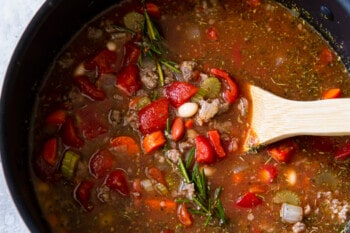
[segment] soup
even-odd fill
[[[244,140],[249,128],[251,113],[247,83],[254,84],[285,98],[296,100],[317,100],[350,96],[349,74],[339,58],[324,40],[306,22],[299,18],[297,10],[291,11],[272,1],[249,0],[241,1],[166,1],[149,2],[125,1],[106,12],[84,27],[62,52],[53,65],[39,94],[32,126],[32,178],[43,213],[53,232],[297,232],[333,232],[348,231],[350,208],[349,194],[350,189],[349,174],[350,143],[348,137],[318,137],[306,136],[287,139],[269,146],[243,151]]]

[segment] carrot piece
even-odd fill
[[[143,145],[143,149],[145,150],[146,154],[152,153],[153,152],[165,144],[166,140],[164,135],[162,131],[156,131],[152,133],[145,136],[142,143]]]
[[[186,119],[185,126],[188,130],[189,129],[193,128],[194,124],[194,120],[191,118],[187,120]]]
[[[176,205],[175,201],[171,200],[157,199],[146,199],[144,202],[146,206],[148,206],[151,210],[155,210],[169,212],[175,212],[176,208]]]
[[[156,167],[151,167],[149,168],[148,169],[148,174],[151,178],[164,185],[166,185],[166,181],[162,172],[161,171],[161,170]]]
[[[208,137],[216,153],[218,158],[222,158],[226,156],[226,153],[222,146],[219,133],[217,130],[212,130],[207,132]]]
[[[175,141],[179,141],[183,136],[185,132],[185,127],[183,119],[180,117],[176,117],[173,122],[171,129],[171,135],[173,140]]]
[[[115,147],[124,146],[126,147],[126,151],[128,155],[134,155],[139,153],[140,151],[140,149],[138,145],[134,139],[128,136],[119,136],[115,138],[110,142],[111,147],[112,146]]]
[[[322,94],[321,100],[322,99],[330,99],[337,98],[341,97],[342,91],[341,93],[341,89],[337,88],[331,88],[327,90]]]

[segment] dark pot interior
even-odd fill
[[[38,206],[33,188],[30,180],[29,169],[29,160],[30,148],[28,144],[30,122],[37,91],[41,84],[46,72],[54,59],[64,46],[81,27],[100,13],[119,1],[111,0],[102,0],[98,1],[90,0],[52,0],[46,2],[29,25],[17,47],[7,71],[1,96],[0,117],[1,156],[6,178],[12,197],[24,220],[31,232],[49,232],[48,228]],[[330,43],[341,56],[347,68],[350,69],[350,32],[347,27],[350,23],[350,2],[346,0],[279,0],[290,8],[300,9],[301,16],[311,23]]]

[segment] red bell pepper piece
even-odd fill
[[[141,51],[139,47],[132,42],[130,41],[129,41],[125,43],[124,48],[124,53],[123,66],[127,66],[131,64],[135,64],[138,62]]]
[[[174,107],[178,107],[185,103],[186,102],[193,96],[197,93],[198,89],[198,88],[189,83],[185,82],[173,82],[173,83],[166,87],[165,90],[166,95],[170,102]]]
[[[116,86],[120,89],[126,94],[129,96],[133,95],[133,94],[141,88],[141,83],[139,75],[139,70],[138,66],[134,64],[129,64],[131,65],[126,66],[121,69],[117,75]]]
[[[195,146],[196,150],[195,154],[196,160],[198,163],[211,164],[215,162],[215,156],[214,151],[209,141],[205,136],[199,135],[195,137]]]
[[[177,214],[178,219],[181,223],[182,224],[187,227],[191,226],[193,222],[191,216],[191,215],[188,210],[185,204],[183,203],[182,203],[178,205]]]
[[[262,204],[262,200],[255,194],[250,192],[246,192],[244,195],[240,196],[236,202],[235,203],[236,206],[244,208],[253,208],[261,204]]]
[[[61,132],[63,143],[69,146],[77,148],[81,147],[84,145],[84,141],[79,137],[75,126],[74,123],[74,121],[72,117],[67,117],[66,122],[62,125]]]
[[[108,123],[107,116],[109,109],[110,104],[107,100],[103,102],[96,102],[84,107],[77,110],[76,112],[77,124],[77,128],[83,137],[87,139],[93,139],[107,132],[108,130]]]
[[[276,178],[278,174],[277,168],[275,166],[268,164],[266,164],[260,169],[259,174],[260,180],[265,183],[272,183]]]
[[[161,98],[149,104],[140,110],[138,114],[139,118],[139,127],[142,134],[148,134],[156,131],[161,130],[163,131],[166,127],[166,123],[168,118],[169,110],[169,103],[167,99],[165,98]]]
[[[101,51],[91,60],[84,63],[84,68],[88,70],[97,70],[98,74],[98,75],[103,74],[111,73],[116,71],[117,58],[117,54],[114,52],[106,48]]]
[[[337,88],[331,88],[327,90],[322,94],[321,100],[322,99],[327,99],[340,98],[342,94],[341,89]]]
[[[116,159],[114,155],[108,150],[107,149],[104,149],[100,150],[92,156],[89,162],[89,168],[90,172],[94,177],[99,178],[103,177],[104,176],[113,169],[116,165]]]
[[[210,130],[212,131],[208,131],[207,134],[211,144],[213,147],[215,151],[218,158],[222,158],[226,156],[226,153],[223,147],[222,146],[219,132],[216,130]]]
[[[289,162],[289,161],[294,153],[298,147],[296,143],[292,139],[288,139],[283,141],[282,141],[275,144],[271,146],[267,149],[268,154],[277,161],[280,162],[284,163]]]
[[[228,87],[224,94],[225,100],[229,103],[233,103],[236,99],[238,95],[238,89],[237,85],[233,80],[229,74],[225,71],[217,68],[211,68],[210,72],[211,74],[223,79],[227,83]]]
[[[82,93],[95,100],[104,100],[106,96],[103,90],[98,89],[89,79],[87,76],[81,75],[83,76],[78,76],[74,78],[76,84]]]
[[[62,109],[57,109],[59,110],[54,111],[47,116],[46,119],[46,123],[51,124],[57,124],[55,125],[63,124],[65,122],[67,113],[66,111]]]
[[[171,128],[171,136],[172,140],[177,141],[178,141],[182,138],[185,133],[185,124],[182,118],[180,117],[176,117],[173,122]]]
[[[348,141],[347,142],[347,143],[337,150],[335,151],[334,155],[336,160],[345,160],[350,158],[350,140]]]
[[[57,162],[58,140],[57,138],[49,138],[44,144],[44,146],[42,152],[42,156],[43,158],[49,165],[54,166],[55,166]]]
[[[125,172],[121,169],[117,169],[108,174],[108,175],[105,180],[105,185],[111,189],[119,193],[124,196],[129,196],[130,194],[128,183]]]
[[[77,202],[82,206],[84,210],[89,212],[93,210],[94,207],[90,200],[91,195],[94,184],[92,181],[86,180],[78,184],[74,191],[74,197]]]

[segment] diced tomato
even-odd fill
[[[74,78],[76,84],[82,93],[95,100],[104,100],[106,96],[103,90],[98,89],[89,79],[87,76],[82,75]]]
[[[215,28],[211,27],[209,27],[206,32],[207,32],[207,35],[209,39],[217,41],[215,40],[218,40],[218,34]]]
[[[99,74],[103,74],[115,72],[116,71],[117,55],[116,53],[106,48],[101,51],[90,61],[85,62],[84,65],[85,69],[89,70],[93,70],[97,69]]]
[[[91,157],[89,163],[89,168],[90,172],[94,177],[99,178],[103,177],[104,176],[113,169],[116,165],[116,159],[114,155],[108,150],[106,149],[102,149],[97,152],[93,155]]]
[[[275,166],[268,164],[262,167],[259,172],[259,177],[262,182],[267,183],[272,183],[276,178],[278,174],[278,172],[276,166]]]
[[[111,140],[110,145],[114,147],[125,147],[125,150],[128,155],[135,155],[139,153],[140,152],[140,148],[138,144],[132,137],[126,136],[119,136]]]
[[[169,103],[167,99],[165,98],[161,98],[149,104],[140,110],[138,114],[139,118],[139,127],[142,134],[148,134],[156,131],[161,130],[163,131],[166,127],[166,123],[168,118],[169,110]]]
[[[46,123],[51,124],[63,124],[65,122],[67,113],[66,111],[62,109],[58,109],[49,114],[46,118]]]
[[[166,141],[165,137],[162,131],[159,130],[146,135],[143,139],[142,143],[143,147],[144,150],[146,154],[149,154],[155,151],[164,145]]]
[[[262,199],[261,199],[255,194],[250,192],[246,192],[244,195],[240,196],[236,202],[235,203],[236,206],[244,208],[253,208],[261,204],[262,204]]]
[[[152,167],[148,168],[147,172],[150,177],[151,178],[157,182],[162,184],[166,186],[166,181],[164,175],[161,170],[156,167]]]
[[[288,139],[283,141],[282,141],[275,144],[271,146],[267,149],[268,154],[277,161],[280,162],[284,163],[289,162],[289,161],[296,150],[298,146],[297,145],[292,139]]]
[[[182,118],[180,117],[176,117],[173,122],[172,126],[171,127],[171,132],[172,140],[177,141],[178,141],[182,138],[185,133],[185,124]]]
[[[350,140],[341,147],[339,149],[335,151],[334,155],[336,160],[345,160],[350,158]]]
[[[47,140],[44,144],[44,146],[42,152],[42,156],[43,158],[49,165],[54,166],[55,166],[57,162],[58,144],[58,139],[54,137]]]
[[[319,58],[322,65],[327,65],[331,63],[334,59],[334,56],[332,52],[329,48],[324,48],[320,53]]]
[[[74,123],[74,119],[71,117],[67,117],[66,122],[62,125],[61,132],[62,139],[64,144],[65,144],[72,147],[78,148],[84,145],[84,141],[80,138],[77,132],[77,130]]]
[[[129,64],[131,65],[126,66],[121,69],[117,75],[116,86],[120,89],[126,94],[129,96],[133,95],[133,94],[141,88],[141,83],[139,75],[139,70],[138,66],[134,64]]]
[[[212,131],[208,131],[207,134],[211,144],[213,147],[215,151],[218,158],[222,158],[226,156],[226,153],[223,147],[222,146],[219,132],[216,130],[210,130]]]
[[[199,135],[195,137],[196,150],[195,155],[197,163],[211,164],[215,162],[215,156],[214,151],[209,141],[205,136]]]
[[[231,76],[225,71],[217,68],[211,68],[210,71],[210,73],[216,76],[225,80],[228,86],[228,88],[225,92],[224,94],[225,100],[229,103],[233,103],[236,99],[238,95],[238,89],[237,85],[233,80]]]
[[[84,208],[84,210],[89,212],[93,210],[94,207],[90,200],[93,187],[94,187],[94,183],[92,181],[86,180],[78,184],[74,191],[74,197],[77,202]]]
[[[151,16],[155,18],[159,18],[160,16],[160,10],[158,6],[156,4],[152,3],[146,3],[146,7],[147,13]],[[142,13],[144,9],[142,7]]]
[[[131,64],[135,64],[138,62],[141,51],[139,47],[131,41],[129,41],[125,43],[124,48],[124,53],[123,66],[127,66]]]
[[[177,214],[178,219],[184,226],[188,227],[192,225],[192,218],[185,204],[183,203],[182,203],[178,205]]]
[[[170,102],[174,107],[178,107],[185,103],[186,102],[193,96],[197,93],[198,89],[197,87],[192,85],[192,84],[185,82],[173,82],[173,83],[166,87],[165,89],[166,95]]]
[[[93,139],[107,132],[108,130],[108,119],[107,117],[109,109],[110,103],[107,101],[101,102],[96,102],[84,107],[77,110],[76,113],[77,123],[77,127],[80,132],[84,138],[89,139]]]
[[[121,169],[117,169],[108,174],[108,175],[105,180],[105,185],[111,189],[118,192],[119,193],[124,196],[129,196],[130,194],[127,178],[125,172]]]
[[[341,89],[337,88],[331,88],[327,90],[322,94],[321,100],[322,99],[327,99],[340,98],[342,94]]]

